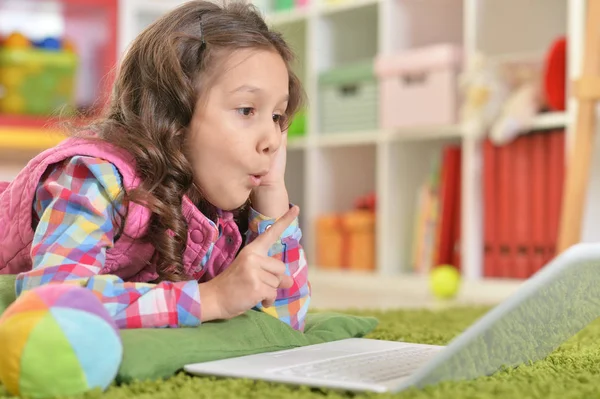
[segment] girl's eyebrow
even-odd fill
[[[246,92],[255,93],[259,92],[259,93],[263,91],[264,90],[260,88],[252,85],[244,84],[230,91],[230,94],[238,92]],[[289,94],[285,94],[281,99],[279,102],[289,101]]]
[[[245,91],[246,92],[252,92],[250,93],[259,92],[263,90],[255,86],[245,84],[243,85],[238,87],[232,90],[230,93],[241,92]]]

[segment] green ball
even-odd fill
[[[455,297],[459,289],[461,276],[457,268],[451,265],[439,265],[430,271],[430,288],[435,296],[441,299],[449,299]]]

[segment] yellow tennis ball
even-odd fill
[[[457,268],[451,265],[439,265],[430,272],[430,288],[435,296],[442,299],[448,299],[453,297],[457,294],[460,284],[460,273]]]

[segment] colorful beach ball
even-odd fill
[[[45,398],[78,394],[97,388],[106,389],[114,380],[122,359],[123,348],[118,328],[98,298],[90,290],[70,284],[49,284],[23,293],[0,317],[0,381],[9,392],[14,395],[35,398]]]

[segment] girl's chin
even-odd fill
[[[223,197],[218,200],[213,201],[209,201],[212,205],[224,211],[234,211],[245,205],[249,197],[250,192],[246,194],[248,195],[242,196],[230,197],[223,201]]]

